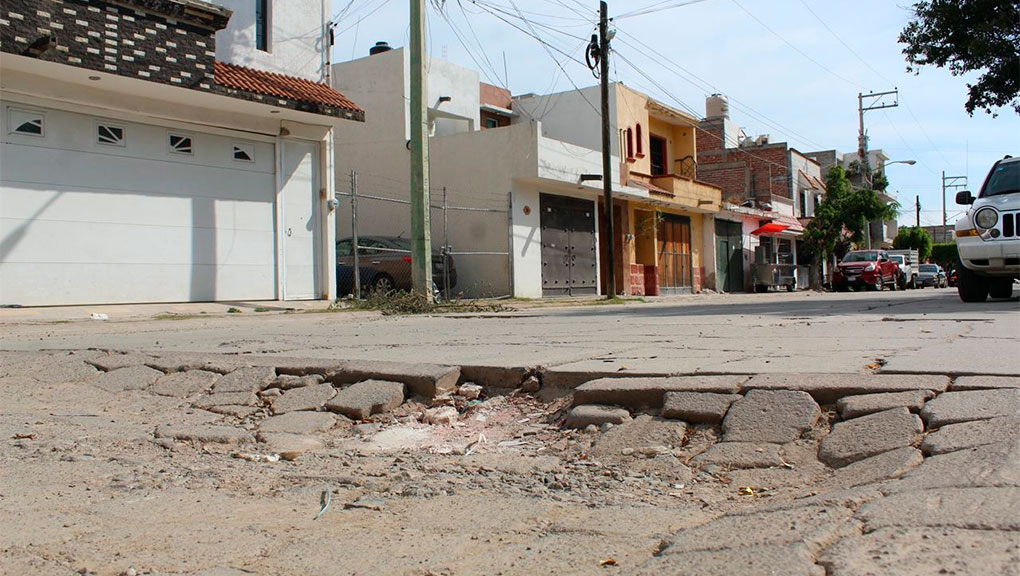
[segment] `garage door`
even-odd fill
[[[274,145],[244,138],[121,121],[117,119],[13,104],[4,108],[0,169],[0,304],[41,305],[136,302],[176,302],[275,298]]]

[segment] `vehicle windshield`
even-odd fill
[[[930,264],[923,264],[919,267],[921,272],[938,273],[938,266]]]
[[[878,260],[878,253],[874,251],[863,251],[859,252],[850,252],[843,258],[843,262],[870,262]]]
[[[1016,161],[1002,162],[995,166],[988,176],[982,190],[980,197],[987,197],[1013,193],[1020,193],[1020,162]]]

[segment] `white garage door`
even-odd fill
[[[274,166],[275,158],[273,144],[224,136],[28,106],[4,106],[0,160],[0,304],[45,305],[132,302],[176,302],[275,298]]]

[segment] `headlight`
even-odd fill
[[[986,207],[977,211],[974,217],[974,222],[977,227],[984,229],[990,229],[994,227],[998,221],[998,215],[996,211],[990,207]]]
[[[874,271],[876,268],[874,264],[873,264],[868,264],[864,269],[864,271],[869,271],[867,272]]]

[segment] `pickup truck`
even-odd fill
[[[909,288],[913,289],[918,287],[917,280],[919,272],[919,266],[920,262],[918,249],[904,249],[902,250],[891,250],[887,251],[891,260],[895,261],[899,268],[899,273],[898,278],[899,284],[899,288],[904,289]]]
[[[833,275],[833,287],[838,291],[857,290],[864,287],[877,290],[882,290],[887,286],[896,291],[899,272],[898,265],[892,261],[886,250],[859,250],[846,253]]]

